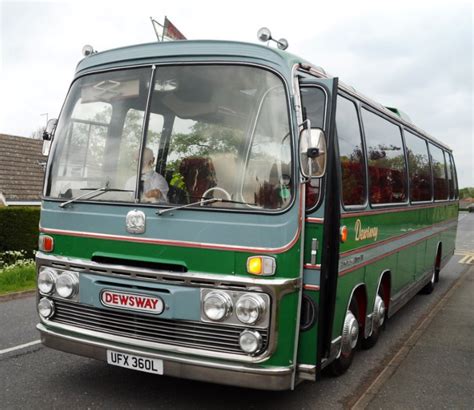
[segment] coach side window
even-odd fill
[[[433,175],[434,187],[434,196],[435,200],[444,200],[448,199],[448,182],[446,172],[446,167],[444,155],[443,151],[439,148],[430,143],[429,146],[432,162]]]
[[[457,177],[457,173],[456,168],[452,154],[449,154],[451,169],[453,177],[454,189],[454,199],[455,199],[459,198],[459,194]]]
[[[455,197],[455,182],[454,171],[452,162],[451,157],[449,153],[445,151],[444,153],[446,161],[447,168],[448,182],[449,195],[449,199],[454,199]]]
[[[366,196],[365,169],[364,153],[358,117],[355,104],[348,99],[338,96],[336,118],[336,124],[339,147],[342,181],[342,197],[344,205],[364,205]]]
[[[365,131],[368,163],[369,175],[369,191],[371,203],[375,204],[394,203],[406,202],[407,197],[407,187],[406,168],[404,152],[400,128],[396,125],[373,113],[367,110],[362,109],[362,117]]]
[[[409,132],[405,131],[405,143],[407,151],[408,161],[408,167],[410,182],[410,197],[412,201],[430,201],[432,197],[431,171],[428,150],[426,141]]]

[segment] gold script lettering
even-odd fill
[[[362,228],[362,224],[360,220],[361,219],[357,219],[355,223],[355,240],[358,241],[369,239],[373,238],[375,242],[376,241],[378,236],[378,227],[372,227]]]

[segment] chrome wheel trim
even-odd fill
[[[356,347],[358,339],[359,333],[359,325],[357,320],[353,313],[349,310],[346,314],[344,322],[341,344],[341,353],[347,355]]]
[[[375,319],[374,323],[376,327],[379,327],[383,325],[385,320],[385,305],[383,300],[381,296],[377,294],[375,304]]]

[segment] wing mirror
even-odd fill
[[[50,119],[47,123],[47,125],[44,131],[42,136],[43,138],[43,144],[42,153],[44,156],[48,156],[50,151],[51,144],[57,124],[58,120],[56,119]]]
[[[305,127],[301,130],[300,137],[300,169],[302,174],[307,178],[319,178],[325,175],[326,167],[326,140],[324,132],[321,129],[317,128],[312,129],[309,120],[305,120]]]

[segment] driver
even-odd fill
[[[144,150],[142,167],[140,181],[140,192],[144,192],[140,196],[141,202],[160,203],[168,202],[167,196],[169,189],[169,187],[164,177],[155,171],[153,165],[155,161],[153,151],[147,147]],[[125,189],[130,190],[135,190],[136,177],[134,176],[127,180]]]

